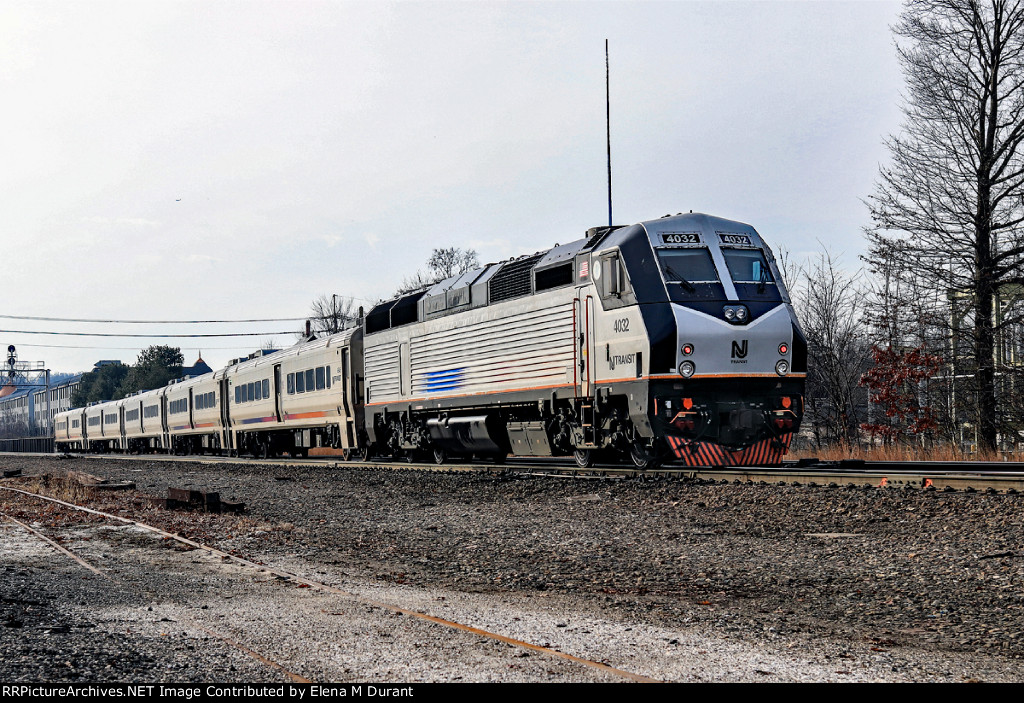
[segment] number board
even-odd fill
[[[700,244],[700,237],[698,233],[663,233],[661,237],[664,244]]]
[[[721,243],[726,244],[746,246],[753,246],[749,236],[750,235],[732,233],[718,232]]]

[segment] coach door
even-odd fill
[[[342,407],[344,418],[344,430],[342,440],[343,447],[348,448],[355,447],[356,439],[354,403],[354,384],[351,380],[350,361],[350,349],[347,345],[340,350],[341,362],[340,379]]]
[[[222,447],[227,450],[233,449],[232,434],[230,423],[230,394],[231,388],[230,383],[227,377],[222,377],[219,381],[220,403],[220,418],[223,435],[222,442]]]
[[[275,416],[278,422],[282,422],[282,405],[283,401],[282,396],[281,369],[281,365],[277,363],[274,367],[274,388],[275,410]]]

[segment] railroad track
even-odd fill
[[[894,488],[915,488],[924,490],[1013,493],[1024,492],[1024,462],[906,462],[846,460],[842,461],[822,461],[811,459],[787,462],[782,467],[689,467],[669,465],[656,469],[642,471],[621,464],[600,464],[584,469],[557,459],[514,459],[499,463],[446,463],[442,465],[389,460],[343,461],[335,457],[256,459],[242,457],[94,454],[75,454],[75,458],[138,461],[194,462],[210,464],[239,462],[289,466],[328,466],[339,469],[364,468],[432,472],[470,472],[512,475],[598,479],[685,480],[710,482]],[[25,456],[56,456],[51,454],[25,454]]]
[[[225,562],[232,562],[256,573],[272,575],[287,583],[356,601],[370,607],[499,642],[512,647],[599,671],[617,678],[633,682],[655,683],[659,680],[617,668],[605,663],[573,655],[548,646],[536,644],[481,628],[360,595],[290,571],[255,562],[148,524],[124,517],[11,486],[0,485],[0,491],[11,492],[104,518],[109,521],[131,526],[213,555]],[[313,683],[310,679],[291,671],[278,662],[231,637],[194,621],[191,626],[277,671],[292,681],[299,683]],[[96,566],[31,526],[1,511],[1,518],[19,527],[69,559],[95,574],[116,583],[122,588],[125,584],[107,571]]]
[[[884,680],[898,671],[874,639],[883,637],[895,647],[925,646],[924,658],[905,671],[933,671],[934,660],[967,646],[1017,653],[1019,570],[1013,536],[1019,532],[1018,498],[931,494],[913,490],[856,490],[765,490],[766,501],[755,486],[690,486],[665,480],[653,484],[612,479],[591,486],[576,482],[481,475],[417,476],[409,464],[392,464],[407,471],[343,471],[344,464],[282,460],[250,466],[175,464],[146,459],[148,464],[110,464],[93,472],[154,489],[179,485],[234,491],[261,508],[237,533],[234,517],[169,517],[147,510],[146,521],[228,550],[238,547],[244,557],[266,554],[273,565],[386,602],[465,623],[658,678],[695,681],[709,671],[705,659],[727,662],[724,676],[739,670],[726,656],[733,639],[757,641],[747,676],[803,679],[812,664],[823,681],[848,676]],[[152,634],[164,618],[200,622],[312,679],[329,676],[298,663],[276,647],[303,623],[302,615],[332,599],[274,576],[253,579],[260,589],[300,597],[289,624],[270,638],[253,634],[241,586],[228,586],[237,600],[221,601],[219,581],[202,573],[211,590],[191,606],[210,604],[210,611],[187,611],[151,600],[157,612],[129,614]],[[414,656],[408,633],[457,641],[480,672],[479,655],[508,657],[509,647],[395,615],[389,619],[362,603],[352,608],[340,595],[327,614],[351,630],[350,617],[386,623]],[[31,467],[32,474],[90,471],[87,461],[59,461],[50,457],[44,461],[5,460],[3,468]],[[574,678],[593,676],[580,665],[539,656],[512,661],[544,676],[538,664]],[[813,467],[792,466],[770,472],[790,482],[826,484]],[[845,623],[840,648],[797,661],[794,655],[838,635],[833,622]],[[97,542],[62,542],[88,556],[110,549]],[[690,640],[690,620],[725,637]],[[216,571],[219,557],[192,552],[193,562]],[[236,655],[257,678],[268,673],[256,660]],[[105,503],[128,506],[134,494],[99,496]],[[126,530],[114,533],[129,546],[148,541]],[[835,465],[836,473],[856,478],[866,467]],[[550,470],[545,461],[515,467],[523,472]],[[218,619],[246,613],[245,624],[208,618],[216,607]],[[360,635],[379,647],[375,626]],[[902,607],[904,603],[932,603],[926,611]],[[98,563],[119,576],[118,566],[97,557]],[[781,666],[796,666],[794,678],[779,673]],[[226,646],[208,647],[225,662]],[[998,674],[1008,663],[984,661]],[[780,635],[761,635],[767,625],[779,628]],[[781,648],[769,666],[760,657]],[[617,614],[614,626],[603,620],[605,611]],[[669,586],[648,593],[646,583]],[[728,480],[721,472],[706,480]],[[414,680],[399,673],[391,680]],[[346,657],[355,649],[342,643]]]

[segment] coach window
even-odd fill
[[[291,373],[287,375],[287,394],[295,394],[295,374]]]
[[[326,388],[331,389],[331,367],[328,365],[326,368]]]
[[[263,379],[262,384],[263,394],[264,398],[269,399],[270,397],[269,383],[269,379]]]
[[[305,371],[305,383],[307,391],[314,391],[316,387],[315,384],[314,369],[309,369]]]
[[[326,385],[325,380],[325,367],[317,367],[315,370],[315,375],[316,389],[321,390],[325,389]]]
[[[305,377],[303,372],[297,372],[295,375],[296,393],[305,393]]]

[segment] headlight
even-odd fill
[[[684,378],[688,378],[692,376],[695,372],[695,366],[693,362],[688,360],[682,362],[679,366],[679,372]]]
[[[751,317],[749,309],[743,305],[727,305],[723,307],[723,315],[729,323],[739,325],[744,325],[748,323]]]
[[[785,360],[779,360],[776,365],[775,369],[778,375],[783,376],[787,375],[789,371],[789,362]]]

